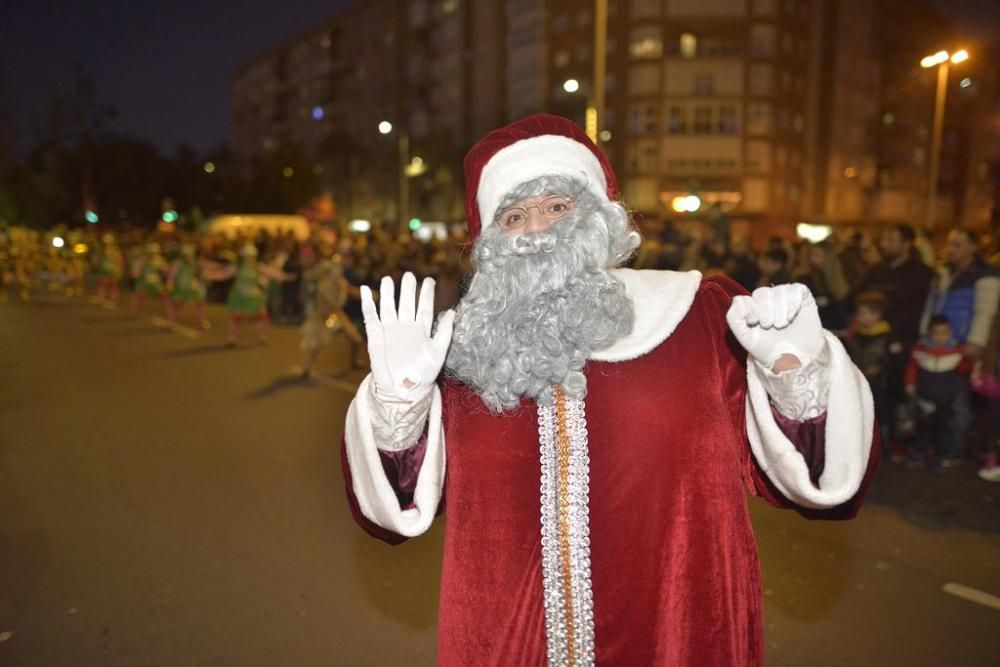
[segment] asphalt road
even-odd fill
[[[442,526],[396,549],[370,539],[354,526],[347,510],[337,454],[343,419],[358,374],[300,382],[288,370],[300,361],[295,328],[274,328],[268,347],[255,347],[248,329],[238,350],[224,348],[221,311],[211,311],[218,328],[205,334],[168,332],[150,323],[151,308],[140,319],[75,300],[50,297],[29,305],[0,304],[0,666],[276,666],[433,664]],[[1000,486],[976,480],[972,464],[939,476],[885,463],[858,521],[840,524],[812,523],[751,500],[764,571],[769,665],[1000,665],[1000,604],[1000,561]],[[346,344],[324,357],[320,369],[335,374],[347,361]]]

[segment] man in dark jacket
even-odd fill
[[[900,224],[889,228],[883,233],[880,245],[884,260],[870,269],[861,286],[860,292],[878,291],[886,297],[885,318],[897,338],[907,350],[919,339],[921,317],[933,276],[933,270],[923,263],[913,248],[915,233],[910,225]]]

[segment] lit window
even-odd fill
[[[680,36],[680,50],[682,58],[694,58],[697,54],[697,37],[690,33],[685,33]]]
[[[629,51],[632,58],[658,58],[662,57],[663,51],[663,45],[660,26],[642,26],[636,28],[631,31],[630,38]]]
[[[571,56],[569,50],[560,50],[555,53],[553,57],[553,65],[556,67],[564,67],[570,64]]]

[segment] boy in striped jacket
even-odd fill
[[[943,315],[935,315],[930,319],[927,336],[914,346],[903,378],[907,394],[917,399],[923,409],[932,415],[934,427],[924,431],[918,441],[918,450],[911,451],[910,462],[915,464],[923,462],[925,453],[931,450],[930,465],[935,469],[955,466],[961,463],[965,434],[971,419],[969,396],[969,377],[972,367],[971,361],[965,357],[963,347],[954,336],[950,321]]]

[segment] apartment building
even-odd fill
[[[638,210],[669,216],[677,198],[697,194],[703,210],[716,203],[733,216],[785,226],[807,218],[849,223],[870,220],[920,220],[926,196],[934,74],[919,67],[920,58],[954,37],[937,13],[896,0],[608,0],[606,107],[600,140],[616,168],[627,203]],[[261,55],[239,71],[233,82],[235,154],[246,160],[294,149],[321,169],[343,208],[355,214],[395,217],[400,169],[407,160],[420,159],[408,186],[414,215],[457,220],[462,216],[461,156],[486,130],[541,110],[571,117],[583,124],[587,105],[593,102],[594,3],[567,0],[370,0]],[[946,220],[982,220],[994,197],[989,187],[997,127],[983,111],[996,89],[985,58],[972,86],[955,77],[948,111],[939,188]],[[377,133],[380,119],[394,123],[391,135]],[[398,141],[405,135],[409,149],[401,160]]]

